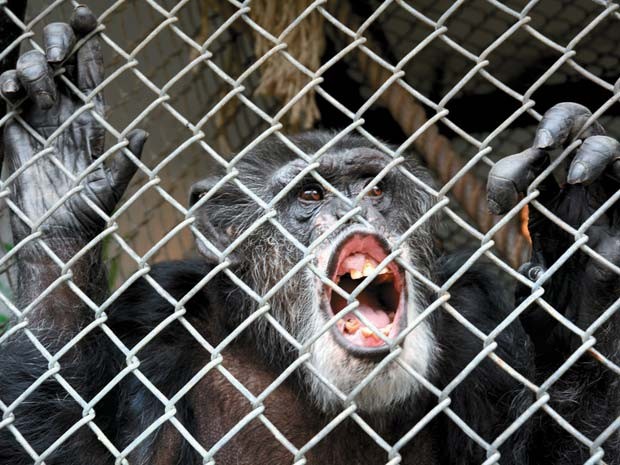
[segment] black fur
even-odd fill
[[[529,397],[520,392],[519,385],[491,362],[485,361],[453,392],[451,408],[483,438],[491,442],[523,409]],[[138,354],[141,360],[140,371],[167,396],[173,396],[208,359],[208,354],[180,324],[176,322],[171,324]],[[37,452],[42,452],[81,417],[82,408],[51,378],[34,391],[15,412],[15,420],[12,424]],[[96,406],[96,423],[120,450],[164,412],[158,400],[133,376],[129,375]],[[79,344],[80,353],[70,353],[61,360],[63,377],[88,401],[125,366],[123,354],[100,331],[96,331]],[[128,348],[132,347],[172,313],[173,308],[144,279],[140,279],[124,292],[110,310],[108,324]],[[473,267],[452,289],[452,305],[475,326],[486,333],[491,330],[510,312],[510,304],[489,275],[480,267]],[[4,347],[0,369],[0,392],[5,403],[11,403],[47,370],[47,363],[23,336]],[[451,336],[443,339],[441,363],[434,381],[439,387],[448,384],[482,348],[483,343],[443,311],[437,320],[437,332]],[[71,437],[45,461],[49,464],[75,465],[85,463],[101,464],[114,463],[88,426],[82,426],[77,434]],[[173,298],[179,299],[186,295],[210,269],[203,261],[196,260],[157,264],[150,274]],[[443,414],[431,427],[452,446],[440,448],[440,464],[473,463],[484,460],[484,452]],[[514,368],[526,375],[531,369],[527,338],[517,322],[500,335],[496,352]],[[212,283],[196,295],[187,305],[186,320],[198,326],[211,318],[211,308],[221,297],[212,289],[225,283]],[[0,430],[0,463],[25,464],[32,461],[7,427]],[[527,464],[527,435],[520,432],[511,437],[503,451],[514,457],[502,463]],[[195,434],[195,416],[205,414],[183,399],[177,404],[178,418],[189,431]],[[438,271],[439,283],[452,274],[464,261],[464,255],[441,259]],[[64,344],[62,336],[50,331],[38,334],[52,354]],[[178,464],[199,463],[197,454],[184,442]],[[138,451],[138,457],[149,457],[148,446],[158,441],[156,432]],[[208,323],[211,329],[227,324],[225,319]]]
[[[54,376],[59,375],[87,402],[108,386],[110,390],[95,406],[95,424],[118,450],[123,450],[159,419],[171,415],[207,450],[254,407],[214,368],[167,411],[152,388],[170,400],[212,360],[212,350],[258,307],[232,280],[221,271],[189,300],[177,318],[161,326],[176,310],[145,278],[134,282],[106,311],[106,324],[119,340],[114,341],[97,326],[60,359],[60,373],[50,372],[47,379],[17,404],[13,420],[0,429],[0,464],[22,465],[33,461],[18,440],[23,436],[39,455],[83,418],[83,406],[70,397]],[[498,361],[485,358],[470,370],[469,365],[485,348],[484,341],[441,306],[427,319],[440,350],[428,379],[442,390],[465,372],[465,377],[449,394],[451,412],[463,421],[480,440],[491,444],[525,413],[536,397],[504,368],[506,364],[525,378],[543,382],[555,368],[538,362],[541,338],[526,311],[522,320],[516,319],[489,342]],[[619,403],[609,375],[586,357],[550,389],[551,405],[593,438],[613,420]],[[260,394],[300,354],[260,318],[225,348],[223,367],[254,395]],[[539,408],[497,446],[503,465],[583,463],[590,453]],[[268,223],[263,223],[227,257],[230,269],[260,294],[276,284],[304,255]],[[503,289],[490,264],[478,261],[449,289],[451,306],[482,334],[490,334],[515,309],[511,289]],[[429,465],[476,464],[486,461],[488,452],[443,411],[403,449],[403,464]],[[265,414],[298,447],[304,444],[334,417],[319,409],[302,374],[295,372],[264,402]],[[196,211],[197,227],[222,251],[264,212],[233,183],[228,183]],[[402,234],[431,204],[430,196],[396,172],[383,178],[388,188],[384,197],[359,201],[365,217],[373,222],[378,234]],[[49,363],[22,331],[3,345],[0,360],[0,401],[9,406],[49,371]],[[265,201],[272,199],[295,172],[286,172],[295,156],[276,140],[265,142],[238,164],[239,180]],[[321,161],[321,173],[341,191],[355,190],[375,174],[371,164],[386,159],[359,137],[342,139]],[[387,462],[386,454],[350,419],[309,451],[309,463],[344,463],[352,465]],[[216,457],[218,464],[291,463],[292,457],[256,419],[240,431]],[[165,421],[129,453],[130,463],[166,465],[202,463],[202,458],[171,422]],[[280,223],[301,242],[307,245],[322,233],[322,222],[313,222],[322,213],[336,219],[341,209],[336,198],[312,206],[297,201],[294,188],[287,199],[275,205]],[[438,403],[438,399],[426,391],[383,412],[359,414],[393,445]],[[156,264],[148,275],[175,300],[183,299],[213,268],[219,259],[202,243],[203,260]],[[469,253],[437,258],[432,244],[433,224],[429,221],[408,239],[407,246],[413,265],[441,285],[463,265]],[[47,465],[110,464],[115,462],[90,426],[84,424],[45,459]],[[295,299],[305,291],[302,279],[293,279],[271,300],[273,316],[285,320],[291,312],[310,311]],[[32,331],[52,355],[58,352],[75,333],[42,314],[48,324]],[[139,374],[150,381],[151,389],[127,369],[123,378],[109,385],[133,360],[123,353],[150,338],[137,354]],[[332,136],[320,133],[296,137],[295,143],[311,154]],[[195,187],[190,202],[194,204],[215,185],[208,179]],[[618,465],[616,443],[607,444],[606,463]],[[79,309],[70,309],[82,328],[90,322]],[[293,333],[300,324],[280,323]],[[342,362],[357,368],[352,356]],[[90,264],[100,272],[84,274],[101,274],[99,261]],[[197,341],[192,331],[204,338],[204,345]],[[549,294],[556,297],[560,287],[555,286]],[[424,179],[424,172],[414,167],[415,173]],[[335,235],[352,226],[345,223]],[[437,296],[424,296],[427,304]],[[350,149],[365,149],[352,155]],[[54,310],[63,310],[57,301]]]

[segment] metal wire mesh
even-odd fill
[[[386,453],[385,464],[401,463],[400,450],[436,416],[447,415],[474,442],[486,451],[486,464],[502,462],[498,448],[541,408],[591,451],[590,463],[606,463],[603,444],[620,429],[620,415],[599,437],[586,437],[550,407],[548,390],[584,352],[594,353],[609,370],[620,375],[620,368],[596,351],[594,332],[616,312],[617,302],[587,328],[580,328],[544,300],[544,282],[578,250],[600,261],[606,260],[588,246],[587,223],[575,230],[547,211],[546,215],[575,237],[574,245],[536,283],[525,279],[516,271],[516,263],[496,248],[495,234],[519,218],[521,208],[528,203],[539,208],[536,185],[505,218],[483,228],[456,201],[452,187],[468,172],[483,181],[496,160],[528,145],[544,111],[554,103],[573,99],[587,104],[612,135],[620,135],[618,71],[620,34],[620,4],[602,0],[571,2],[545,0],[528,2],[395,0],[358,2],[314,0],[287,29],[294,29],[312,14],[321,16],[328,44],[320,70],[311,70],[286,51],[286,34],[255,22],[251,2],[228,1],[216,6],[207,0],[122,0],[106,2],[94,0],[88,4],[98,16],[108,78],[104,87],[110,107],[105,124],[109,147],[123,140],[128,128],[140,126],[152,135],[132,185],[109,222],[104,241],[112,294],[100,306],[83,296],[93,313],[88,328],[65,342],[67,351],[97,326],[121,349],[128,363],[97,397],[85,400],[60,374],[62,353],[49,353],[28,322],[29,307],[20,309],[15,300],[15,249],[7,219],[16,209],[7,202],[7,184],[2,184],[3,209],[2,306],[13,321],[0,343],[23,331],[49,363],[49,370],[16,400],[5,404],[0,393],[1,427],[16,437],[35,463],[42,463],[83,424],[95,432],[117,463],[122,463],[161,426],[169,423],[207,463],[250,422],[258,419],[291,454],[291,463],[305,464],[305,454],[346,419],[354,419]],[[263,402],[300,364],[313,371],[306,346],[295,340],[269,312],[270,299],[296,270],[304,266],[329,281],[312,263],[316,246],[305,247],[281,226],[274,209],[243,184],[238,187],[265,213],[248,229],[248,234],[269,221],[286,240],[303,251],[305,258],[275,287],[262,294],[250,288],[229,270],[227,256],[232,249],[218,251],[222,263],[200,282],[202,288],[218,273],[225,274],[258,303],[258,309],[222,342],[206,341],[185,317],[185,304],[198,290],[177,301],[149,276],[153,262],[194,256],[192,233],[205,240],[194,224],[193,209],[186,208],[188,187],[221,164],[234,182],[238,155],[252,150],[266,135],[275,135],[312,168],[329,146],[348,133],[358,133],[395,160],[389,168],[398,170],[404,153],[425,160],[415,142],[431,126],[439,128],[465,163],[446,183],[438,173],[439,187],[425,187],[438,201],[417,223],[441,217],[439,240],[447,251],[470,249],[469,261],[441,286],[402,262],[402,266],[438,297],[410,327],[414,327],[441,306],[480,341],[480,354],[444,389],[437,388],[399,358],[398,363],[436,398],[436,407],[392,444],[373,431],[358,413],[354,395],[372,380],[372,373],[349,395],[330,386],[347,407],[306,444],[295,445],[269,421]],[[525,378],[497,355],[497,336],[534,301],[583,340],[572,356],[541,386]],[[488,442],[469,427],[449,406],[452,393],[483,360],[490,360],[537,396],[536,401],[500,436]],[[254,394],[228,371],[224,351],[252,321],[263,317],[300,351],[295,363],[261,394]],[[308,81],[299,96],[314,90],[321,115],[316,127],[338,129],[324,150],[307,154],[290,142],[286,117],[292,105],[255,92],[261,81],[261,63],[276,56],[284,59]],[[213,369],[222,374],[253,407],[243,420],[209,447],[188,432],[175,416],[177,402]],[[451,305],[449,288],[482,258],[508,288],[519,282],[531,288],[531,296],[489,334],[472,325]],[[211,361],[173,397],[165,397],[140,368],[140,349],[175,321],[184,326],[210,355]],[[83,418],[46,450],[34,450],[14,425],[16,410],[49,377],[55,379],[83,410]],[[134,377],[161,403],[164,413],[120,450],[98,427],[95,416],[100,398],[127,377]],[[137,278],[142,277],[175,309],[137,347],[126,347],[106,325],[106,310]],[[67,20],[75,1],[31,1],[23,22],[0,1],[0,6],[24,33],[10,47],[37,48],[42,27],[51,22]],[[410,129],[403,126],[380,97],[397,87],[425,109],[429,122]],[[259,36],[271,43],[271,50],[263,57],[255,56],[254,42]],[[397,359],[400,349],[396,343],[376,371]],[[387,81],[375,82],[371,76],[383,73]],[[14,115],[9,112],[0,122],[0,128]],[[614,273],[620,272],[614,263],[605,263]],[[281,196],[297,187],[289,183]],[[620,198],[620,190],[603,208]],[[347,219],[360,213],[353,207]],[[62,280],[72,282],[68,270]],[[411,182],[422,182],[409,172]]]

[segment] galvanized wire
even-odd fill
[[[109,32],[105,24],[116,15],[126,15],[133,1],[111,1],[99,15],[99,26],[91,35],[99,35],[117,68],[86,96],[61,73],[58,77],[84,104],[45,141],[14,109],[0,120],[0,129],[13,117],[45,148],[32,161],[47,156],[78,186],[61,197],[55,209],[73,195],[81,195],[79,183],[95,165],[76,177],[53,156],[49,143],[83,112],[88,112],[106,131],[111,143],[97,163],[101,163],[121,149],[138,167],[137,181],[114,213],[108,216],[85,197],[81,197],[105,220],[106,228],[72,259],[63,263],[35,230],[54,209],[42,218],[30,219],[9,199],[9,187],[19,171],[0,182],[0,196],[10,214],[19,216],[34,231],[0,258],[0,269],[11,275],[17,253],[28,243],[37,242],[62,272],[41,296],[21,309],[11,294],[0,292],[0,301],[14,319],[10,329],[0,336],[0,344],[21,332],[48,362],[48,370],[10,404],[4,403],[0,392],[0,428],[9,431],[37,465],[42,463],[83,425],[90,427],[118,464],[127,462],[127,457],[163,424],[170,424],[208,464],[216,463],[214,455],[251,421],[259,420],[292,455],[291,463],[306,464],[305,454],[347,418],[355,421],[386,453],[386,464],[401,463],[400,450],[438,415],[446,414],[468,437],[486,451],[486,464],[500,463],[500,446],[537,412],[544,411],[592,452],[588,463],[605,463],[604,442],[620,430],[620,416],[596,438],[587,438],[549,405],[549,390],[582,355],[588,354],[618,375],[620,368],[597,350],[594,334],[620,308],[620,297],[587,328],[580,328],[545,300],[544,284],[576,253],[582,251],[617,275],[620,270],[588,245],[588,227],[620,198],[620,190],[578,229],[569,226],[538,201],[538,185],[582,141],[576,140],[531,185],[524,199],[486,232],[469,221],[449,194],[464,176],[492,166],[501,154],[494,146],[524,114],[539,122],[542,110],[532,96],[566,68],[607,93],[607,101],[594,110],[590,123],[601,118],[620,100],[620,88],[580,63],[577,50],[603,22],[620,20],[620,4],[611,1],[592,0],[594,14],[587,17],[577,33],[560,42],[532,27],[538,0],[517,9],[507,3],[487,0],[486,7],[509,19],[492,41],[474,52],[452,36],[451,23],[470,7],[463,1],[449,2],[437,18],[430,15],[415,3],[398,0],[379,1],[370,16],[356,19],[342,2],[312,1],[293,23],[277,35],[253,20],[251,1],[228,0],[231,15],[214,26],[203,43],[196,42],[197,31],[186,32],[181,16],[197,2],[189,0],[174,2],[146,0],[141,7],[153,21],[143,37],[123,42]],[[363,286],[348,294],[312,264],[317,246],[350,218],[368,226],[358,205],[361,195],[349,200],[316,171],[320,158],[347,134],[360,134],[393,160],[375,179],[395,169],[436,198],[435,205],[404,233],[397,243],[402,243],[428,220],[442,213],[475,247],[467,261],[444,283],[438,285],[393,252],[382,264],[393,260],[436,297],[395,341],[390,341],[358,311],[356,298]],[[239,180],[238,162],[267,137],[276,137],[308,164],[302,175],[308,174],[349,206],[351,211],[312,244],[302,245],[280,222],[275,206],[296,187],[299,176],[267,203]],[[501,435],[488,443],[451,409],[451,394],[482,361],[489,359],[537,398]],[[536,304],[581,339],[581,346],[540,386],[523,376],[497,354],[497,337],[531,305]],[[339,319],[350,311],[389,344],[390,352],[352,392],[344,393],[319,373],[310,360],[309,347]],[[356,395],[383,369],[394,361],[436,398],[436,405],[394,444],[387,443],[357,412]],[[399,357],[403,338],[439,309],[448,313],[480,341],[480,351],[446,387],[437,387]],[[343,410],[303,446],[297,447],[267,418],[263,401],[299,367],[304,366],[343,402]],[[518,273],[512,263],[496,251],[496,236],[528,204],[573,237],[574,243],[534,283]],[[451,303],[450,288],[481,258],[485,258],[512,282],[530,287],[532,293],[488,334],[470,322]],[[251,404],[251,411],[208,450],[176,417],[176,403],[215,369]],[[254,395],[226,368],[225,350],[255,320],[265,319],[300,352],[298,358],[262,392]],[[303,345],[272,316],[270,299],[294,274],[306,267],[349,303]],[[141,370],[140,350],[174,322],[181,324],[210,356],[210,360],[173,397],[166,397]],[[260,294],[231,271],[229,255],[264,223],[270,223],[305,257],[270,290]],[[187,320],[185,304],[221,272],[256,302],[257,310],[215,347]],[[135,377],[161,404],[164,413],[122,450],[117,449],[97,425],[96,413],[100,400],[126,378]],[[15,425],[15,412],[42,383],[53,378],[82,409],[82,418],[44,451],[35,451]],[[88,402],[61,375],[62,356],[97,328],[124,354],[126,366]],[[191,231],[220,261],[185,297],[177,300],[150,276],[151,266],[183,232]],[[220,251],[196,228],[194,212],[229,181],[254,202],[262,215],[225,249]],[[106,310],[138,279],[145,279],[173,310],[134,347],[127,347],[108,326]],[[402,165],[406,151],[432,126],[441,127],[475,152],[440,188],[427,185]],[[93,313],[88,325],[66,342],[61,350],[51,354],[37,336],[31,316],[32,309],[64,282]],[[286,134],[285,116],[295,102],[312,90],[348,120],[317,153],[304,153]],[[488,134],[472,134],[451,118],[450,104],[477,80],[511,97],[516,107]],[[397,147],[387,145],[365,124],[367,111],[377,106],[394,85],[423,106],[430,117],[417,127],[407,128],[406,138]],[[526,34],[528,42],[555,52],[554,61],[526,89],[515,89],[494,73],[494,53],[518,34]],[[107,300],[97,305],[74,283],[71,268],[82,255],[105,239],[123,260],[124,272]],[[316,70],[309,69],[287,51],[286,35],[311,13],[319,14],[343,40],[342,47]],[[440,98],[432,98],[412,81],[408,69],[413,59],[437,42],[469,64],[462,75]],[[280,56],[309,80],[293,100],[279,105],[253,95],[260,65],[274,56]],[[428,33],[394,62],[372,45],[371,30],[384,23],[386,10],[427,26]],[[191,209],[177,195],[174,181],[191,177],[194,171],[183,167],[182,154],[191,147],[212,165],[221,165],[227,174]],[[113,91],[118,82],[129,82],[148,96],[146,105],[120,126],[94,111],[93,99],[101,90]],[[151,123],[155,116],[178,122],[178,132],[155,158],[140,162],[127,148],[127,132]],[[341,61],[356,69],[360,62],[368,64],[367,73],[360,76],[360,86],[368,89],[364,104],[354,112],[325,86],[325,74]],[[0,9],[24,32],[0,54],[0,60],[19,45],[42,50],[35,32],[75,1],[57,0],[38,7],[24,23],[0,0]],[[241,69],[234,69],[216,52],[218,41],[251,40],[257,35],[272,45],[263,57],[254,57]],[[162,79],[143,64],[144,52],[164,34],[174,37],[182,59],[171,53],[163,56],[179,66],[172,76]],[[184,80],[204,71],[218,80],[217,89],[208,91],[213,105],[190,115],[178,96],[193,91],[191,84],[178,88]],[[147,210],[155,214],[163,208],[172,214],[162,232],[138,252],[133,239],[148,219],[132,216],[149,195],[158,198]],[[215,133],[211,124],[233,101],[237,107],[226,115],[223,125],[245,117],[247,130],[234,157],[213,141],[227,132]],[[179,165],[180,176],[166,179],[169,168]],[[232,29],[245,31],[245,38],[234,39]],[[383,75],[387,78],[377,83],[371,76]],[[120,98],[111,108],[128,104]]]

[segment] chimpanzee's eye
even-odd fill
[[[319,185],[315,184],[310,184],[312,185],[307,185],[303,186],[299,193],[298,197],[305,201],[311,202],[315,202],[323,200],[324,196],[323,189]]]
[[[368,196],[375,197],[379,197],[383,195],[383,189],[380,183],[372,187],[367,193]]]

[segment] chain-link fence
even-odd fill
[[[589,129],[600,123],[611,137],[620,137],[620,3],[602,0],[462,1],[332,1],[94,0],[88,4],[98,18],[96,29],[77,41],[76,50],[93,36],[101,42],[106,78],[84,89],[72,84],[69,67],[55,67],[56,79],[78,104],[47,134],[34,125],[23,97],[0,118],[0,128],[17,123],[38,143],[31,163],[17,169],[5,160],[0,194],[2,198],[0,310],[7,317],[0,335],[0,412],[0,441],[7,458],[24,454],[23,463],[81,463],[80,452],[96,463],[527,463],[620,463],[620,402],[617,330],[619,221],[617,183],[612,179],[620,152],[616,147],[602,194],[592,186],[579,224],[566,220],[573,205],[559,207],[545,197],[547,179],[566,180],[566,169]],[[113,213],[88,202],[103,226],[77,249],[49,246],[41,227],[75,197],[85,198],[84,184],[102,162],[61,170],[56,142],[84,114],[105,130],[106,148],[98,159],[111,167],[121,152],[138,170]],[[546,166],[534,174],[505,216],[491,215],[486,202],[486,176],[499,159],[531,146],[538,125],[547,109],[566,101],[578,102],[593,111]],[[5,30],[0,58],[4,71],[15,68],[18,52],[47,49],[41,38],[46,24],[69,19],[77,3],[67,0],[16,2],[0,0]],[[46,157],[71,180],[69,190],[36,218],[29,218],[19,199],[20,176]],[[337,280],[338,268],[350,258],[337,258],[332,273],[322,256],[346,224],[384,234],[390,247],[362,240],[349,256],[375,249],[370,271],[350,269],[357,287]],[[347,208],[333,223],[312,224],[309,235],[291,229],[287,203],[311,178],[310,196],[330,194]],[[372,187],[396,173],[417,196],[403,199],[400,231],[386,231],[361,203]],[[382,168],[366,173],[373,181],[354,196],[322,171],[335,154],[342,157],[360,147],[387,158]],[[396,331],[395,308],[380,325],[365,290],[384,275],[398,293],[407,288],[406,324]],[[369,368],[344,349],[349,323],[357,327],[351,334],[386,350]],[[232,202],[245,204],[229,243],[221,243],[212,229],[200,227],[201,207],[217,213],[217,227],[239,214]],[[271,194],[257,180],[272,168],[272,153],[300,168]],[[190,258],[192,281],[174,282],[152,267],[157,262]],[[570,238],[566,247],[550,246],[531,227],[532,217]],[[141,159],[129,150],[128,134],[138,127],[150,134]],[[312,313],[320,293],[338,294],[343,302],[326,313]],[[543,248],[535,273],[516,271],[529,259],[532,240]],[[24,272],[32,244],[43,250],[46,262]],[[193,182],[212,178],[190,208],[186,200]],[[242,352],[260,336],[262,345],[283,355]],[[237,271],[238,254],[257,262],[252,272]],[[107,273],[102,278],[101,263],[81,263],[101,248]],[[67,308],[86,315],[72,327],[73,317],[49,315]],[[22,220],[28,232],[17,236],[9,218]],[[435,265],[456,252],[459,259],[438,272]],[[209,301],[205,315],[190,311],[201,298]],[[108,110],[103,118],[96,98],[104,91]],[[326,292],[305,295],[316,280]],[[324,130],[306,138],[290,136],[311,129]],[[206,266],[193,240],[213,261]],[[50,278],[37,275],[45,267],[55,268]],[[246,160],[253,155],[265,164],[257,168]],[[87,436],[98,452],[84,450]],[[504,412],[496,420],[487,405]],[[460,363],[451,358],[458,351],[465,353]]]

